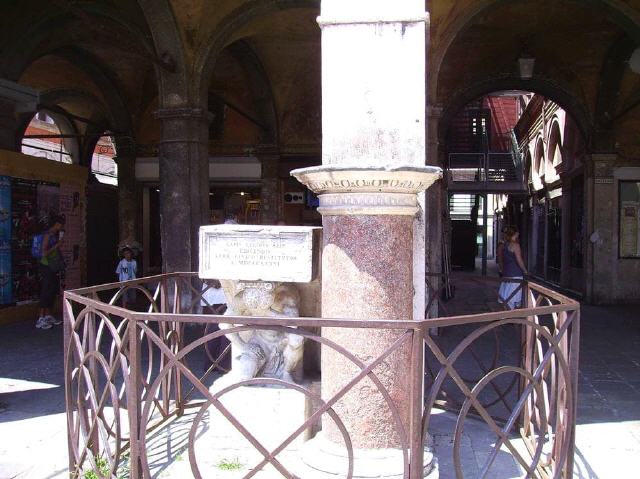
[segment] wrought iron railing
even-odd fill
[[[76,478],[151,478],[150,438],[179,418],[190,417],[185,442],[190,473],[197,478],[204,477],[196,445],[200,438],[200,425],[206,413],[215,411],[225,417],[260,456],[243,477],[252,477],[269,465],[285,478],[300,477],[283,458],[288,446],[327,414],[342,432],[348,459],[343,477],[352,478],[355,458],[349,435],[334,407],[354,386],[366,379],[371,382],[391,414],[404,457],[404,478],[423,478],[423,454],[436,409],[444,408],[456,411],[457,417],[452,441],[455,475],[463,478],[461,450],[462,432],[470,417],[482,421],[498,438],[488,452],[479,477],[491,477],[492,466],[498,453],[506,448],[528,477],[572,477],[579,329],[579,304],[537,284],[521,283],[527,307],[523,309],[414,321],[216,316],[199,314],[204,289],[193,273],[176,273],[66,292],[64,298],[65,338],[65,383],[69,444],[69,476]],[[207,344],[223,336],[223,331],[205,332],[206,326],[223,322],[243,325],[224,333],[253,329],[289,331],[342,355],[357,371],[332,397],[322,397],[310,387],[274,379],[257,378],[213,392],[209,387],[221,359],[230,352],[227,347],[205,368],[200,362]],[[224,406],[223,396],[240,386],[262,384],[292,389],[310,398],[315,407],[306,420],[277,446],[268,448]],[[320,328],[378,329],[392,332],[395,339],[374,358],[358,358],[344,345],[337,344],[320,335]],[[380,380],[377,369],[391,354],[405,348],[411,349],[403,369],[410,376],[412,386],[408,424],[403,421],[399,406]],[[136,290],[139,301],[135,312],[116,305],[127,290]],[[483,342],[501,340],[488,356],[480,351]],[[439,330],[437,337],[429,334],[433,327]]]
[[[513,153],[498,153],[490,152],[488,153],[450,153],[448,159],[448,173],[450,183],[476,183],[486,185],[488,183],[499,184],[501,183],[522,184],[522,171],[519,167]]]

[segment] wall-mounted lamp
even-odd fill
[[[530,80],[533,76],[535,64],[536,59],[529,53],[525,51],[520,56],[518,59],[518,65],[520,77],[523,80]]]

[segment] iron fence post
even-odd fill
[[[99,352],[99,345],[97,341],[98,324],[96,324],[96,314],[94,310],[88,314],[86,321],[88,329],[88,351],[84,352]],[[88,369],[91,385],[95,386],[95,385],[99,384],[98,376],[97,361],[93,355],[88,358]],[[89,440],[89,448],[92,452],[95,459],[100,456],[100,438],[97,426],[93,432]],[[98,410],[94,410],[92,406],[88,406],[88,410],[93,412],[92,420],[97,420],[100,413]],[[94,293],[92,296],[95,301],[100,301],[98,294]]]
[[[73,431],[71,427],[73,415],[72,396],[71,398],[70,383],[71,374],[70,370],[71,366],[68,353],[71,342],[70,337],[72,333],[71,322],[71,308],[66,294],[64,292],[62,309],[63,309],[63,357],[65,380],[65,396],[67,423],[68,460],[69,464],[69,475],[70,479],[76,478],[75,471],[75,466],[73,443]]]
[[[423,398],[424,390],[424,338],[426,326],[421,325],[413,330],[412,339],[412,352],[410,357],[411,363],[410,372],[411,376],[410,425],[410,479],[423,479],[424,475],[423,457],[424,453],[424,446],[422,438],[422,419],[424,407],[424,402]]]
[[[142,385],[140,377],[140,363],[141,355],[139,337],[139,328],[136,319],[130,316],[126,318],[128,322],[129,360],[129,374],[127,380],[127,405],[130,433],[130,477],[135,478],[147,477],[142,475],[142,467],[140,461],[140,435],[145,433],[140,430]]]
[[[575,455],[575,433],[577,418],[578,396],[579,368],[580,327],[580,307],[571,313],[573,317],[571,329],[569,360],[569,366],[571,377],[571,385],[573,394],[571,407],[572,409],[570,416],[569,427],[569,447],[568,452],[566,473],[565,478],[573,478],[573,471]]]
[[[526,316],[526,324],[522,326],[521,335],[520,358],[520,367],[526,371],[532,372],[532,366],[531,349],[532,347],[531,336],[535,331],[527,325],[534,320],[532,316]],[[531,290],[527,279],[522,282],[522,305],[528,310],[534,307],[532,300]],[[529,404],[524,406],[518,422],[521,428],[528,428],[528,417],[530,413]],[[519,395],[521,397],[526,387],[526,379],[520,375],[519,384]],[[523,435],[527,433],[522,431]]]
[[[175,384],[175,405],[178,412],[178,416],[182,415],[184,410],[182,393],[181,376],[180,369],[175,366],[173,371]],[[180,352],[182,339],[182,328],[180,322],[172,322],[170,323],[174,336],[176,339],[174,348],[176,354]],[[182,302],[183,300],[182,296],[188,294],[190,291],[181,291],[181,289],[186,289],[178,286],[179,284],[183,286],[184,285],[176,280],[177,295],[179,307],[178,313],[183,314]],[[179,361],[185,363],[184,358]],[[192,310],[186,313],[192,314]]]

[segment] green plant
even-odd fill
[[[239,460],[238,458],[233,459],[235,460],[231,460],[223,459],[218,462],[217,467],[222,470],[229,471],[233,471],[241,469],[243,465]]]
[[[95,462],[96,466],[95,470],[89,470],[84,473],[84,479],[100,479],[109,477],[110,473],[110,465],[108,460],[101,455],[95,458]]]

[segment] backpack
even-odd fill
[[[43,244],[44,233],[40,233],[33,236],[31,248],[31,253],[32,257],[38,259],[42,258],[42,254]]]

